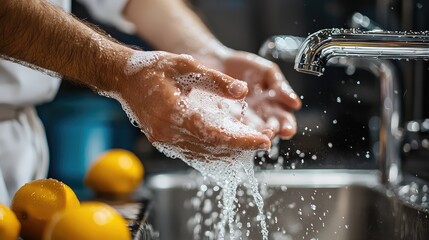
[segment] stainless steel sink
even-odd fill
[[[265,210],[267,214],[267,221],[270,233],[269,239],[280,240],[303,239],[339,239],[343,240],[366,239],[429,239],[429,224],[428,213],[403,203],[379,184],[378,172],[370,170],[289,170],[273,171],[264,170],[257,173],[262,195],[265,200]],[[160,240],[218,239],[212,235],[214,212],[220,212],[217,203],[219,190],[210,186],[206,186],[198,173],[194,172],[182,172],[156,175],[149,178],[146,184],[153,194],[153,209],[150,215],[150,221],[160,234]],[[256,220],[256,208],[248,203],[249,198],[244,188],[237,191],[242,195],[239,200],[240,207],[237,211],[242,223],[241,239],[262,239],[259,226]],[[199,220],[201,224],[195,224]]]

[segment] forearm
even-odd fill
[[[196,14],[184,3],[184,0],[130,0],[124,11],[125,17],[135,24],[138,34],[156,48],[175,53],[186,53],[194,56],[203,55],[216,55],[216,57],[225,53],[226,49],[211,33]]]
[[[82,23],[67,13],[43,0],[38,1],[30,0],[0,0],[0,50],[0,54],[57,72],[68,78],[97,89],[104,90],[110,90],[115,84],[115,80],[125,76],[124,69],[128,58],[132,55],[132,50],[113,41]]]

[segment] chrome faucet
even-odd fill
[[[379,142],[379,160],[381,164],[381,178],[382,182],[391,186],[395,186],[402,180],[400,154],[400,141],[401,137],[400,124],[400,100],[398,96],[398,81],[393,72],[391,67],[386,68],[388,62],[378,59],[408,59],[417,60],[421,59],[425,60],[429,60],[429,37],[428,32],[394,32],[377,30],[375,31],[363,31],[356,29],[325,29],[312,34],[306,38],[301,46],[295,59],[295,69],[300,72],[321,76],[325,67],[330,60],[339,57],[366,59],[371,60],[372,63],[379,62],[378,66],[384,68],[380,77],[381,83],[381,105],[382,111],[380,125]]]
[[[313,74],[318,76],[322,75],[325,67],[331,65],[350,66],[368,71],[375,75],[380,80],[381,88],[381,108],[378,150],[377,159],[380,165],[381,181],[385,185],[395,186],[402,180],[400,154],[402,133],[400,129],[401,119],[401,110],[399,84],[395,68],[390,62],[379,58],[400,58],[411,57],[405,54],[416,53],[419,57],[424,58],[423,51],[429,51],[421,45],[409,44],[415,46],[420,46],[420,48],[403,47],[407,41],[421,39],[425,36],[403,35],[379,31],[365,32],[356,29],[348,30],[331,29],[323,30],[311,35],[306,39],[292,36],[280,35],[269,38],[262,46],[258,54],[264,57],[276,60],[291,61],[295,60],[295,68],[301,72]],[[382,43],[382,40],[395,39],[402,43]],[[381,36],[377,39],[373,39],[375,35]],[[358,37],[353,35],[358,33]]]
[[[295,69],[300,72],[307,73],[319,76],[323,74],[324,68],[328,60],[334,57],[353,57],[366,58],[389,59],[411,59],[415,60],[422,59],[429,60],[429,32],[414,33],[410,32],[372,31],[363,31],[356,29],[325,29],[312,34],[305,39],[295,59]]]

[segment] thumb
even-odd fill
[[[243,99],[247,95],[248,91],[247,83],[233,78],[218,71],[206,68],[201,68],[200,66],[198,73],[194,72],[176,77],[176,81],[183,86],[187,87],[196,88],[219,95],[219,96],[231,99]]]

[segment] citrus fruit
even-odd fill
[[[20,224],[14,212],[7,207],[6,205],[0,204],[0,239],[5,240],[17,240],[17,239],[19,235],[20,228]]]
[[[142,164],[138,157],[133,153],[129,151],[121,149],[114,149],[106,152],[96,159],[90,167],[85,176],[85,184],[94,191],[98,193],[118,195],[127,194],[132,192],[140,185],[144,175],[144,169]]]
[[[72,189],[65,184],[55,179],[41,179],[39,180],[32,181],[24,185],[17,191],[12,200],[11,208],[15,213],[21,225],[20,235],[26,240],[36,240],[41,239],[44,230],[47,223],[54,214],[60,211],[70,208],[75,208],[80,205],[79,201]]]
[[[79,208],[75,209],[70,209],[60,212],[53,217],[49,223],[44,234],[43,240],[99,240],[97,239],[128,240],[132,238],[126,222],[122,216],[118,214],[116,210],[104,203],[98,202],[83,202]]]

